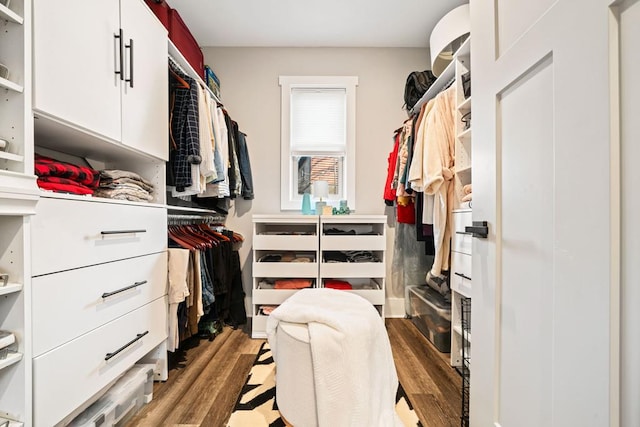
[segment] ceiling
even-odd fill
[[[283,0],[168,0],[169,4],[177,10],[201,46],[302,47],[429,47],[428,39],[435,24],[449,11],[459,5],[469,3],[467,0]]]

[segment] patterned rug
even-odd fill
[[[268,343],[264,342],[259,352],[245,384],[242,389],[234,410],[228,422],[226,427],[286,427],[280,416],[275,399],[276,394],[275,381],[275,364]],[[396,411],[405,426],[418,427],[422,426],[403,388],[400,384],[396,397]]]

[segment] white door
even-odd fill
[[[123,82],[122,111],[122,143],[164,160],[168,159],[168,62],[167,32],[164,27],[141,0],[121,0],[121,24],[124,32],[125,48],[125,82]]]
[[[34,109],[117,141],[121,139],[120,116],[120,81],[116,71],[120,70],[120,60],[119,40],[115,37],[119,31],[119,6],[117,0],[90,1],[84,0],[35,0],[33,10],[33,23]]]
[[[489,238],[474,239],[472,312],[473,338],[471,353],[471,427],[599,427],[617,424],[616,326],[610,322],[617,314],[615,295],[615,234],[611,223],[615,178],[610,152],[612,109],[610,82],[613,46],[609,38],[613,15],[610,0],[471,0],[472,40],[473,178],[474,186],[473,219],[489,221]],[[627,48],[636,59],[634,79],[638,76],[638,12],[635,24],[635,46]]]

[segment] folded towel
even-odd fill
[[[468,184],[468,185],[463,186],[463,190],[464,194],[471,194],[472,192],[472,184]]]
[[[469,193],[465,195],[461,200],[461,202],[467,202],[472,200],[472,193]]]

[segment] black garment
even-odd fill
[[[201,162],[200,152],[198,110],[198,93],[197,84],[195,80],[175,70],[189,85],[188,89],[178,85],[171,84],[170,100],[171,116],[170,151],[169,166],[167,170],[167,185],[174,185],[179,193],[187,187],[192,185],[191,164],[197,164]],[[169,78],[174,79],[171,73]]]
[[[254,199],[254,192],[251,168],[250,160],[246,140],[246,134],[239,132],[237,141],[238,143],[238,161],[240,170],[241,182],[242,180],[241,193],[243,199],[248,200]]]
[[[224,108],[223,110],[226,125],[228,130],[228,141],[229,163],[228,173],[230,193],[230,198],[233,199],[239,195],[238,191],[239,187],[238,179],[241,179],[236,174],[237,162],[237,145],[236,141],[238,130],[237,123],[232,120]]]
[[[245,305],[245,294],[242,281],[242,273],[240,267],[240,259],[238,251],[232,251],[231,266],[232,281],[229,296],[229,316],[225,321],[235,328],[239,325],[246,324],[247,320]]]

